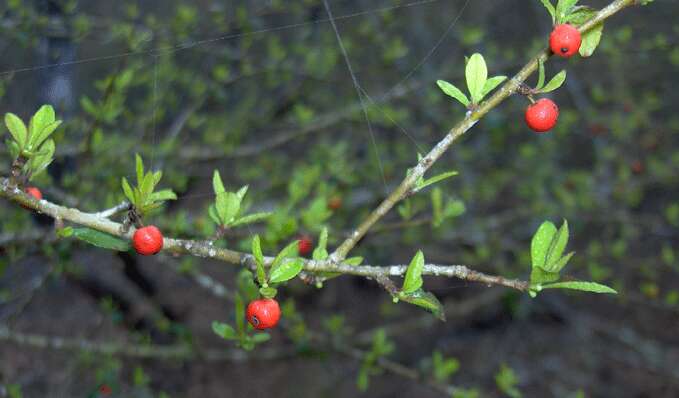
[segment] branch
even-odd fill
[[[421,159],[411,172],[387,198],[371,213],[335,251],[331,256],[332,262],[339,262],[344,259],[350,251],[371,228],[376,223],[385,215],[400,201],[411,194],[417,182],[425,173],[445,152],[455,141],[469,130],[491,110],[497,106],[514,93],[519,87],[538,67],[540,61],[546,62],[552,54],[549,49],[545,48],[529,61],[514,77],[510,79],[488,99],[480,104],[477,108],[468,112],[464,119],[451,129],[445,137],[425,156]],[[636,4],[635,0],[616,0],[600,11],[591,19],[578,29],[582,32],[586,32],[595,26],[626,7]]]
[[[100,216],[101,213],[86,213],[77,209],[60,206],[45,200],[37,200],[15,187],[11,186],[8,178],[0,178],[0,197],[4,197],[25,207],[32,209],[56,219],[87,227],[125,239],[131,239],[134,230],[125,230],[123,225]],[[252,269],[256,267],[255,260],[251,254],[223,248],[215,248],[212,241],[205,241],[164,238],[163,250],[176,254],[185,254],[218,260],[233,264],[246,266]],[[360,276],[380,280],[386,277],[400,276],[404,275],[408,265],[375,266],[367,265],[355,266],[340,262],[304,260],[304,270],[311,273],[322,273],[329,272]],[[421,274],[427,275],[451,277],[493,285],[498,285],[512,288],[522,291],[526,291],[530,284],[526,281],[511,279],[486,274],[472,270],[463,265],[446,265],[426,264]],[[274,257],[264,257],[265,266],[269,266]]]

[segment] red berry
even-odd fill
[[[564,58],[568,58],[575,54],[579,49],[582,41],[581,34],[574,26],[567,24],[561,24],[554,27],[549,39],[549,44],[553,53]]]
[[[644,169],[644,165],[640,160],[636,160],[632,162],[631,167],[632,172],[636,174],[640,174],[643,173]]]
[[[41,191],[36,187],[27,187],[25,190],[26,193],[31,196],[37,200],[42,200],[43,197]]]
[[[148,226],[136,230],[133,236],[133,245],[137,253],[144,255],[154,255],[162,249],[163,245],[163,238],[162,234],[158,228],[154,226]]]
[[[306,236],[304,236],[299,239],[298,246],[298,252],[300,256],[304,256],[308,255],[311,251],[313,247],[313,244],[310,238]]]
[[[558,118],[559,112],[557,105],[551,100],[546,98],[543,98],[528,106],[525,113],[525,119],[528,126],[529,127],[536,132],[541,133],[551,130],[556,124]]]
[[[112,393],[112,389],[106,384],[102,384],[99,388],[99,393],[102,395],[107,396],[111,394]]]
[[[250,302],[247,308],[246,315],[248,322],[256,329],[260,330],[272,328],[276,326],[280,318],[281,314],[280,308],[278,302],[274,299],[259,299]]]

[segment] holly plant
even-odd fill
[[[55,143],[50,137],[61,124],[62,120],[56,120],[53,107],[49,105],[43,105],[31,118],[27,129],[23,121],[16,115],[12,113],[5,113],[5,124],[12,138],[5,141],[14,162],[14,166],[19,168],[21,175],[30,180],[44,171],[53,160],[55,149]]]
[[[150,211],[160,207],[164,201],[177,199],[176,195],[171,189],[166,189],[154,192],[155,188],[162,177],[162,171],[151,172],[151,171],[145,173],[143,162],[140,156],[136,153],[135,157],[136,161],[136,171],[137,185],[133,188],[129,183],[126,177],[122,177],[122,186],[124,194],[139,216],[142,216]]]
[[[466,82],[469,93],[469,97],[454,85],[444,80],[438,80],[437,84],[444,93],[452,97],[471,110],[475,109],[478,105],[490,92],[507,79],[507,77],[501,75],[488,78],[488,73],[485,61],[481,54],[476,53],[467,59],[465,71]]]
[[[579,281],[560,281],[560,272],[567,264],[575,253],[573,251],[563,255],[569,238],[568,222],[565,220],[558,230],[552,222],[546,221],[542,223],[532,238],[531,249],[532,270],[530,277],[530,285],[529,294],[534,298],[542,289],[568,289],[599,293],[607,293],[618,294],[615,290],[607,286],[593,282]]]

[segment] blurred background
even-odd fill
[[[445,305],[448,322],[442,323],[417,307],[395,303],[376,283],[351,276],[328,281],[321,290],[296,280],[279,291],[285,315],[269,341],[246,352],[212,333],[213,320],[234,323],[234,293],[247,290],[248,278],[236,266],[195,258],[160,255],[150,258],[94,248],[76,240],[55,238],[53,222],[2,200],[0,207],[0,397],[351,397],[363,395],[377,397],[553,397],[679,397],[679,156],[678,73],[679,2],[657,0],[649,6],[629,8],[606,22],[602,43],[591,59],[549,60],[548,77],[567,67],[567,83],[549,96],[561,106],[559,123],[552,133],[537,135],[528,130],[522,116],[528,100],[516,94],[481,121],[435,165],[434,171],[458,170],[459,175],[407,200],[379,223],[353,251],[369,264],[403,264],[422,248],[429,263],[464,264],[483,272],[528,279],[530,237],[542,220],[569,221],[575,257],[565,271],[570,278],[599,281],[617,288],[619,296],[549,291],[533,299],[517,292],[447,278],[427,278],[425,284]],[[321,0],[152,1],[1,0],[0,7],[0,110],[28,118],[43,103],[53,104],[64,124],[56,134],[56,160],[35,183],[50,201],[90,211],[104,210],[124,200],[119,178],[134,175],[134,153],[142,154],[147,165],[165,172],[161,187],[175,190],[180,198],[146,220],[161,227],[167,236],[204,239],[215,233],[206,207],[214,200],[211,184],[213,170],[219,170],[229,191],[248,184],[250,211],[274,211],[269,221],[228,231],[218,246],[248,250],[253,233],[262,236],[265,253],[273,253],[292,240],[308,234],[316,242],[322,226],[328,227],[333,248],[402,180],[419,153],[426,153],[465,112],[435,86],[440,78],[464,87],[464,56],[481,51],[492,75],[512,75],[546,43],[552,20],[538,0],[333,0],[329,2],[361,93],[360,99]],[[4,144],[0,144],[0,174],[7,175],[11,160]],[[587,5],[601,8],[609,2],[592,0]]]

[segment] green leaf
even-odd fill
[[[562,257],[549,266],[550,272],[552,272],[559,273],[567,264],[575,253],[576,252],[571,252],[566,255]]]
[[[354,266],[359,266],[363,261],[363,257],[357,256],[355,257],[348,258],[343,262],[346,264]]]
[[[268,298],[273,298],[275,297],[277,293],[277,289],[269,286],[265,287],[261,287],[259,290],[259,294],[263,297]]]
[[[576,26],[580,26],[586,22],[597,14],[597,10],[587,6],[578,6],[573,8],[571,12],[566,18],[564,22],[572,24]]]
[[[271,270],[269,277],[270,283],[280,283],[292,279],[298,275],[302,271],[303,267],[303,260],[299,258],[293,259],[288,259],[281,262],[281,264],[274,269]]]
[[[569,281],[567,282],[561,282],[544,285],[541,287],[544,289],[556,289],[554,288],[577,290],[596,293],[600,293],[617,294],[617,291],[605,285],[593,282],[573,281]]]
[[[320,233],[318,243],[315,248],[312,255],[312,259],[319,261],[324,260],[330,255],[327,251],[327,247],[328,231],[325,226]]]
[[[543,88],[538,91],[542,93],[547,93],[555,90],[559,88],[564,82],[566,78],[566,71],[562,70],[551,79]]]
[[[559,280],[560,276],[558,272],[549,272],[540,267],[533,267],[531,271],[530,279],[531,285],[539,285],[545,283],[554,282]]]
[[[264,261],[263,254],[261,248],[260,237],[256,234],[252,241],[252,253],[256,263],[256,275],[258,282],[262,287],[266,282],[266,273],[264,269]]]
[[[137,186],[141,186],[142,183],[144,179],[144,168],[142,159],[139,154],[135,154],[135,165],[137,180]]]
[[[277,255],[272,262],[270,272],[269,270],[270,275],[282,264],[283,260],[287,258],[296,257],[298,249],[299,241],[295,240],[289,244],[282,250]]]
[[[5,113],[5,124],[14,140],[19,146],[22,151],[25,147],[27,142],[28,134],[26,127],[24,123],[19,117],[12,113]]]
[[[50,165],[53,160],[53,156],[55,151],[55,144],[53,140],[48,140],[41,148],[39,152],[31,157],[27,167],[31,170],[31,180],[38,175],[43,171]]]
[[[215,193],[216,194],[220,194],[226,192],[220,175],[218,171],[216,169],[213,174],[213,189]]]
[[[34,132],[30,134],[29,145],[36,149],[38,147],[61,125],[62,121],[58,120],[43,127],[41,131],[37,133]]]
[[[263,343],[270,340],[270,338],[271,338],[269,334],[264,332],[260,332],[255,334],[251,336],[253,342],[258,343]]]
[[[238,337],[236,332],[233,327],[225,323],[221,323],[213,320],[212,325],[212,329],[214,333],[223,338],[229,340],[236,340]]]
[[[42,132],[45,127],[55,122],[55,113],[53,107],[50,105],[42,105],[31,118],[29,122],[29,143],[35,146],[39,145],[35,140],[37,136],[41,135]]]
[[[421,274],[424,266],[424,256],[421,250],[416,253],[416,254],[411,261],[407,269],[403,285],[402,290],[406,294],[414,292],[422,287],[423,281]]]
[[[586,32],[582,34],[582,42],[580,47],[579,52],[582,57],[588,57],[592,55],[600,42],[604,26],[603,21],[590,29]]]
[[[555,10],[556,12],[556,22],[559,23],[563,22],[566,18],[573,10],[578,1],[579,0],[558,0],[557,5]]]
[[[442,304],[440,302],[432,293],[423,291],[424,290],[420,289],[408,294],[404,293],[399,294],[398,298],[403,301],[422,307],[431,312],[436,317],[442,321],[445,321],[445,315]]]
[[[487,77],[487,69],[485,61],[482,55],[478,53],[474,53],[470,58],[466,66],[465,75],[468,89],[473,103],[478,104],[483,96],[483,89],[486,83]]]
[[[556,272],[553,266],[561,257],[564,251],[568,241],[569,237],[569,231],[568,224],[565,219],[562,225],[554,236],[547,253],[545,263],[542,267],[545,271],[552,272]]]
[[[556,17],[556,11],[550,0],[541,0],[541,2],[543,5],[547,10],[551,16],[552,17],[552,21],[554,24]]]
[[[505,76],[496,76],[487,80],[484,85],[482,92],[482,98],[492,91],[499,85],[507,79],[507,77]]]
[[[454,98],[461,103],[466,107],[468,107],[470,102],[466,95],[462,91],[452,84],[443,80],[437,80],[437,84],[440,88],[445,94]]]
[[[417,191],[419,191],[423,189],[428,186],[449,178],[455,176],[459,174],[457,171],[448,171],[427,179],[420,182],[417,187]]]
[[[20,151],[19,144],[13,139],[7,139],[6,138],[5,143],[9,151],[12,158],[13,159],[14,159],[18,158]]]
[[[95,246],[111,250],[122,251],[127,251],[131,248],[129,242],[112,235],[86,227],[79,227],[77,228],[73,228],[73,236]]]
[[[232,227],[235,227],[245,225],[258,222],[264,220],[269,217],[274,213],[271,212],[262,212],[258,213],[255,213],[241,217],[227,224]]]
[[[545,78],[545,74],[544,61],[541,59],[539,59],[539,64],[538,81],[536,86],[535,89],[539,91],[544,85]]]
[[[224,225],[228,225],[238,213],[240,209],[240,200],[236,194],[232,192],[225,192],[217,195],[216,198],[216,209],[222,224]]]
[[[169,189],[164,189],[166,190],[162,190],[155,192],[152,193],[149,198],[152,201],[157,202],[171,200],[176,200],[177,198],[176,194],[171,190]]]
[[[531,247],[531,253],[532,267],[543,267],[545,263],[547,254],[548,251],[553,238],[557,231],[555,225],[549,221],[545,221],[540,226],[532,238]]]
[[[208,207],[208,213],[210,217],[213,221],[216,224],[220,226],[222,225],[222,221],[221,221],[217,212],[216,208],[217,207],[213,204]]]
[[[240,201],[242,202],[242,201],[248,190],[248,185],[246,185],[242,187],[241,188],[236,194]]]

